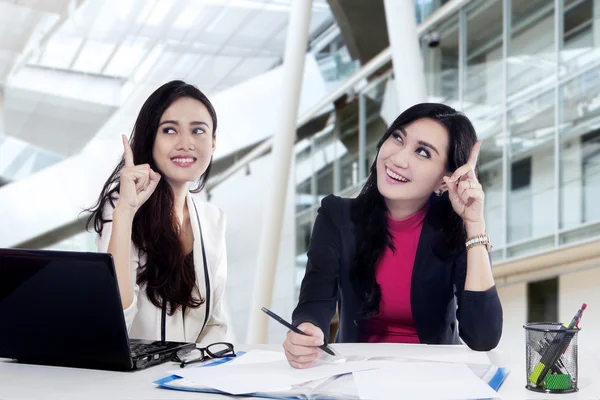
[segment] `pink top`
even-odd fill
[[[420,343],[412,316],[411,303],[411,279],[419,240],[424,220],[428,210],[428,203],[424,207],[404,220],[395,220],[388,214],[388,228],[393,238],[393,243],[397,251],[393,252],[387,245],[376,270],[376,279],[381,289],[381,300],[378,314],[372,317],[363,325],[364,329],[361,333],[361,341],[372,343],[384,342],[393,343]]]

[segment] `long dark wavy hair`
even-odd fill
[[[351,280],[363,302],[362,316],[367,318],[378,313],[381,296],[380,287],[375,278],[376,268],[386,246],[393,248],[391,235],[388,229],[386,215],[388,211],[384,198],[380,193],[377,186],[377,157],[371,166],[369,176],[359,195],[352,201],[351,214],[353,222],[357,225],[361,238],[358,244],[355,261],[351,269]],[[469,119],[461,113],[446,105],[434,103],[422,103],[410,107],[398,116],[377,144],[377,152],[393,132],[417,120],[426,118],[436,121],[446,128],[449,136],[448,159],[447,171],[453,171],[467,162],[471,151],[477,140],[475,130]],[[454,211],[449,200],[447,191],[441,196],[431,195],[428,216],[433,215],[436,221],[441,221],[441,233],[439,243],[434,244],[438,254],[448,256],[465,246],[466,232],[461,218]]]
[[[174,210],[174,193],[165,179],[161,179],[153,194],[138,210],[135,215],[132,228],[132,240],[136,247],[147,256],[147,263],[140,266],[136,280],[140,286],[144,285],[148,299],[159,309],[166,302],[169,315],[173,315],[178,308],[197,308],[205,301],[200,295],[197,285],[193,260],[186,256],[180,241],[180,229]],[[154,145],[160,119],[167,108],[177,99],[188,97],[200,101],[207,109],[212,119],[214,137],[217,127],[217,117],[214,107],[205,95],[197,88],[182,81],[176,80],[165,84],[152,93],[142,106],[134,126],[130,143],[132,150],[135,164],[149,164],[152,170],[160,172],[152,156]],[[103,188],[96,203],[89,210],[91,214],[87,221],[87,229],[93,224],[94,230],[102,236],[103,224],[112,221],[103,218],[103,212],[108,202],[114,208],[120,189],[120,172],[125,165],[122,157],[119,163],[110,175]],[[212,158],[208,167],[190,191],[196,194],[203,189],[208,179],[212,162]]]

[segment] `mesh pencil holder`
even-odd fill
[[[580,328],[569,329],[559,323],[547,323],[537,322],[524,325],[526,337],[526,375],[527,381],[526,388],[535,391],[549,393],[570,393],[578,390],[578,352],[577,339]]]

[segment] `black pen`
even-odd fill
[[[284,326],[293,331],[304,336],[309,336],[302,331],[298,328],[289,323],[280,317],[276,314],[264,307],[261,307],[261,310]],[[328,345],[324,344],[318,347],[330,355],[335,356],[335,352]]]

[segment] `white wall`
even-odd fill
[[[559,276],[558,293],[558,322],[569,322],[583,303],[587,303],[588,307],[584,313],[580,324],[581,330],[578,336],[579,358],[594,356],[597,364],[600,354],[600,344],[598,332],[600,332],[600,293],[598,289],[600,284],[600,265],[592,268]],[[498,291],[502,305],[504,314],[503,334],[497,349],[511,359],[516,358],[516,362],[524,362],[518,358],[525,355],[525,335],[523,326],[527,321],[527,313],[528,307],[526,283],[518,283],[505,286],[498,287]]]
[[[511,357],[518,357],[519,355],[516,349],[522,348],[524,358],[525,340],[525,335],[523,326],[527,321],[527,285],[523,283],[498,287],[498,292],[502,306],[504,320],[502,337],[497,349]]]
[[[592,353],[600,355],[600,293],[599,289],[600,285],[600,266],[594,268],[560,276],[559,281],[559,317],[562,322],[570,321],[583,303],[587,303],[587,308],[582,317],[580,325],[581,329],[578,339],[579,350],[580,354],[586,353],[588,354]],[[600,362],[597,358],[595,362]]]
[[[238,172],[211,192],[211,203],[223,209],[227,216],[227,229],[226,234],[228,262],[228,276],[226,292],[232,327],[239,342],[245,342],[249,318],[262,221],[264,213],[269,211],[264,209],[264,196],[271,184],[272,156],[270,155],[250,163],[250,175],[246,175],[245,168]],[[292,167],[286,197],[285,214],[281,236],[272,304],[266,306],[282,317],[289,320],[297,301],[295,297],[295,198],[294,171]],[[283,343],[287,329],[269,318],[268,343]]]

